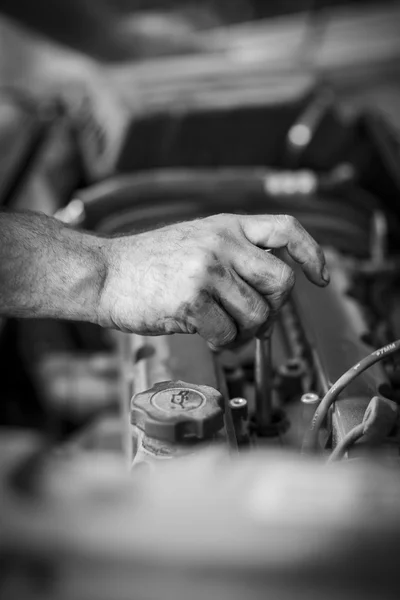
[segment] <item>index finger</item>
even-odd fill
[[[312,237],[295,218],[289,215],[259,215],[255,216],[245,215],[238,218],[244,234],[251,243],[262,248],[286,248],[289,254],[302,268],[308,279],[319,286],[324,286],[328,284],[330,279],[328,270],[325,264],[325,257],[322,249]]]

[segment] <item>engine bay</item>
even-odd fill
[[[341,456],[347,458],[383,452],[389,457],[396,457],[399,451],[397,433],[397,403],[399,399],[398,375],[399,361],[391,352],[395,347],[397,324],[395,290],[399,283],[396,259],[383,258],[387,245],[385,216],[381,211],[372,212],[370,231],[371,254],[364,258],[346,255],[331,246],[324,248],[331,275],[331,283],[325,291],[315,288],[298,271],[294,292],[278,316],[269,340],[254,340],[235,350],[212,352],[204,341],[197,337],[190,339],[183,335],[149,338],[134,335],[124,342],[121,363],[126,366],[125,378],[128,382],[127,398],[148,392],[147,402],[151,404],[153,386],[166,381],[173,391],[177,382],[184,382],[187,390],[194,386],[209,386],[223,393],[227,401],[224,406],[226,442],[234,448],[278,446],[296,451],[315,451],[327,456],[345,443]],[[379,348],[387,348],[387,356],[350,380],[340,395],[340,401],[332,403],[325,415],[322,439],[310,445],[307,438],[314,414],[322,399],[342,375]],[[377,412],[393,412],[380,435],[363,434],[360,441],[347,444],[346,439],[354,428],[362,423],[371,399],[383,404]],[[238,426],[234,426],[235,412],[242,413]],[[268,362],[263,344],[271,356]],[[239,412],[232,407],[239,401]],[[171,404],[172,415],[177,407]]]
[[[399,399],[399,362],[395,355],[398,324],[397,296],[399,283],[397,239],[397,216],[383,201],[359,184],[361,174],[352,163],[340,164],[323,174],[307,169],[290,170],[241,168],[199,169],[169,169],[115,179],[82,191],[74,201],[79,208],[74,218],[106,234],[152,229],[172,222],[222,212],[254,214],[287,212],[297,217],[323,246],[332,280],[327,289],[320,290],[311,285],[297,268],[294,292],[277,317],[271,334],[234,349],[214,353],[199,336],[174,335],[155,338],[132,335],[117,344],[125,384],[124,401],[129,405],[133,396],[147,392],[146,402],[151,406],[152,388],[162,382],[170,382],[171,390],[176,390],[175,382],[185,382],[185,386],[208,386],[224,395],[223,409],[225,413],[224,436],[231,447],[278,446],[300,452],[317,451],[324,456],[338,451],[341,458],[384,451],[389,457],[397,456],[397,403]],[[318,426],[324,439],[316,440],[313,432],[313,416],[324,396],[344,374],[380,348],[384,356],[349,380],[340,395],[340,403],[332,401]],[[380,434],[369,430],[348,443],[347,438],[369,412],[372,398],[380,414],[392,415]],[[138,417],[142,425],[133,428],[134,436],[142,437],[143,421]],[[235,432],[235,412],[242,414]],[[172,404],[169,417],[176,413],[177,405]],[[231,408],[239,400],[238,412]],[[315,438],[312,443],[306,439],[309,435]]]
[[[149,336],[105,330],[95,325],[42,320],[3,319],[0,323],[0,354],[3,366],[0,454],[0,572],[0,594],[7,598],[86,600],[244,598],[349,598],[399,598],[398,557],[400,546],[400,418],[400,145],[396,125],[372,107],[347,106],[324,81],[273,72],[272,97],[260,64],[251,74],[248,90],[241,85],[247,69],[241,63],[239,82],[229,59],[218,57],[213,65],[196,64],[203,91],[190,88],[186,61],[181,81],[178,67],[172,93],[162,78],[155,81],[138,67],[140,111],[118,112],[119,148],[112,138],[112,168],[98,174],[107,155],[107,128],[84,93],[77,117],[63,99],[43,103],[7,90],[0,92],[0,130],[15,127],[8,152],[0,155],[0,205],[15,210],[40,210],[69,226],[105,236],[133,234],[216,214],[294,215],[324,249],[331,282],[324,290],[312,285],[283,249],[278,255],[295,269],[296,283],[289,299],[264,332],[246,343],[215,351],[198,334]],[[130,74],[118,72],[107,86]]]

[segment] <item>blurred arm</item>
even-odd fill
[[[0,0],[0,11],[18,21],[22,24],[58,42],[102,60],[116,61],[129,59],[135,56],[136,52],[135,40],[130,37],[121,35],[119,15],[111,9],[108,3],[103,0],[37,0],[33,1],[19,0]]]

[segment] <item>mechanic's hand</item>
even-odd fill
[[[223,214],[189,222],[181,223],[137,235],[110,239],[106,244],[107,274],[99,306],[99,321],[101,325],[114,327],[120,330],[148,335],[176,333],[198,333],[216,348],[221,347],[252,335],[267,322],[269,314],[278,310],[286,300],[294,284],[294,273],[288,265],[264,249],[285,247],[292,258],[299,263],[309,280],[320,286],[324,286],[330,281],[322,250],[295,218],[286,215],[270,216],[242,216]]]

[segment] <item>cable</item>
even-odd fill
[[[398,407],[396,403],[384,397],[375,396],[371,400],[365,412],[362,423],[351,429],[337,445],[331,454],[327,462],[330,463],[341,459],[350,447],[359,439],[364,436],[368,437],[370,443],[376,444],[383,441],[392,433],[396,426],[398,415]]]
[[[318,434],[324,421],[328,414],[329,409],[346,386],[347,386],[360,374],[378,362],[400,350],[400,339],[399,339],[373,352],[354,365],[337,380],[328,391],[320,403],[316,410],[308,431],[305,436],[302,451],[304,452],[315,451],[318,445]]]
[[[361,423],[350,430],[338,444],[329,457],[327,462],[330,463],[341,459],[350,447],[364,435],[364,425],[365,424]]]

